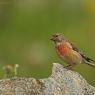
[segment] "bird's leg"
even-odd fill
[[[73,66],[75,65],[70,65],[72,64],[65,66],[65,68],[69,70],[73,70]]]

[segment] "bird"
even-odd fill
[[[66,68],[71,69],[77,65],[77,64],[81,64],[84,63],[94,68],[95,68],[95,63],[94,65],[95,61],[94,60],[88,57],[79,49],[75,46],[76,45],[72,43],[74,42],[72,42],[68,39],[66,39],[68,38],[63,35],[65,34],[59,33],[55,33],[55,35],[54,33],[50,39],[51,40],[54,42],[55,48],[57,53],[62,60],[68,64],[66,67]]]

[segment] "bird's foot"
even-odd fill
[[[71,65],[69,65],[64,67],[68,70],[73,70],[73,66]]]

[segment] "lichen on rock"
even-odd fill
[[[1,79],[0,82],[0,95],[95,95],[95,87],[92,86],[88,84],[86,80],[78,73],[77,72],[66,69],[61,65],[57,63],[54,63],[53,65],[52,72],[51,76],[47,78],[42,79],[28,78],[22,77],[24,78],[20,77],[14,77],[10,79]]]

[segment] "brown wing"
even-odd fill
[[[74,44],[70,42],[72,46],[73,50],[77,51],[78,52],[79,52],[83,59],[87,61],[88,62],[95,62],[95,61],[88,57],[77,48]]]

